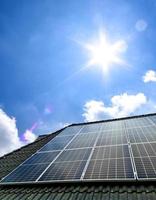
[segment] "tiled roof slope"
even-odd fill
[[[1,187],[0,192],[0,199],[3,200],[95,200],[149,200],[155,200],[156,198],[156,186],[152,185],[146,186],[146,187],[142,185],[138,186],[130,185],[112,185],[114,186],[101,184],[102,185],[93,185],[95,184],[90,185],[84,184],[86,185],[61,185],[57,184],[59,185],[43,186],[45,185],[35,186],[23,186]]]
[[[35,185],[24,185],[0,186],[0,200],[60,200],[95,200],[93,199],[102,200],[156,200],[156,182],[146,182],[136,183],[132,182],[126,183],[127,182],[105,183],[96,183],[92,182],[94,183],[89,183],[61,184]],[[45,136],[39,137],[35,142],[30,144],[0,158],[0,179],[6,175],[31,155],[39,149],[46,143],[60,132],[56,132],[56,133]]]

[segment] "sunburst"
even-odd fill
[[[123,40],[119,40],[113,43],[110,43],[107,39],[105,34],[100,32],[99,37],[97,40],[90,43],[86,43],[83,45],[86,50],[87,48],[87,50],[89,54],[89,60],[87,64],[87,66],[96,66],[100,67],[103,71],[104,73],[108,73],[108,70],[109,72],[111,66],[115,66],[113,64],[119,65],[124,64],[124,62],[122,58],[120,57],[121,53],[122,53],[126,50],[127,46],[125,41]]]

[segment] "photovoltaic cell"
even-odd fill
[[[56,137],[44,146],[40,151],[40,152],[44,151],[48,151],[61,150],[67,145],[72,138],[74,136],[63,136],[61,137]]]
[[[101,179],[105,180],[114,179],[133,179],[134,177],[134,175],[132,167],[130,158],[119,158],[117,159],[113,159],[95,160],[91,160],[88,167],[84,177],[84,179],[92,179],[96,180]]]
[[[125,127],[124,122],[122,121],[112,121],[108,122],[104,122],[102,125],[101,131],[105,131],[103,132],[108,131],[115,131],[119,130],[117,131],[124,129]]]
[[[117,146],[107,146],[95,148],[90,161],[84,177],[86,179],[130,179],[134,179],[134,175],[131,161],[129,152],[128,145],[121,145]]]
[[[91,133],[89,134],[83,134],[85,135],[81,134],[83,135],[77,135],[74,139],[67,147],[67,149],[82,148],[89,147],[93,147],[95,141],[98,135],[97,133]]]
[[[58,137],[61,136],[74,135],[75,135],[81,130],[82,126],[78,125],[80,126],[74,126],[68,127],[59,134]]]
[[[141,117],[139,118],[135,118],[124,120],[126,128],[134,128],[141,127],[150,126],[154,124],[147,118],[149,117]]]
[[[148,117],[152,122],[153,123],[156,125],[156,115]]]
[[[47,163],[51,163],[56,156],[60,153],[60,151],[56,151],[54,152],[46,152],[38,153],[34,154],[31,158],[30,156],[30,159],[26,160],[27,161],[23,163],[25,164],[32,164],[43,163],[41,164]]]
[[[100,159],[100,160],[102,159],[115,158],[113,159],[125,157],[130,157],[129,151],[128,149],[128,145],[121,145],[119,146],[111,146],[97,147],[95,148],[91,159],[96,159],[96,160]]]
[[[42,176],[39,180],[40,181],[45,181],[62,180],[79,180],[80,178],[86,163],[86,161],[76,161],[74,162],[54,162]]]
[[[156,141],[156,127],[152,125],[152,126],[147,127],[133,128],[127,130],[128,136],[130,140],[131,143],[138,143],[151,142]]]
[[[126,144],[127,144],[127,140],[126,135],[125,135],[121,133],[121,135],[113,133],[114,134],[109,133],[111,134],[107,133],[103,132],[104,133],[101,133],[98,139],[96,146],[100,146],[111,145]]]
[[[132,150],[134,158],[136,168],[138,177],[139,179],[144,178],[150,179],[151,178],[156,178],[156,143],[141,143],[139,144],[133,144],[132,146]]]
[[[118,137],[118,136],[122,137],[126,136],[125,130],[120,130],[122,129],[118,130],[111,130],[105,131],[101,131],[100,135],[102,136],[103,135],[105,137]]]
[[[99,124],[93,124],[85,125],[80,132],[80,134],[88,133],[95,132],[99,132],[102,125],[102,123],[97,123]]]
[[[8,176],[3,180],[1,181],[4,182],[27,182],[36,181],[36,180],[38,177],[45,169],[48,165],[49,164],[38,164],[34,165],[22,165],[20,166]]]
[[[76,161],[80,160],[80,161],[84,160],[88,160],[88,158],[91,152],[91,148],[87,148],[85,149],[80,149],[70,150],[66,150],[57,158],[56,162],[72,161]]]
[[[138,158],[134,158],[137,172],[138,178],[139,179],[151,179],[156,178],[156,157],[136,157]]]

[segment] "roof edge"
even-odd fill
[[[103,120],[94,121],[90,122],[83,122],[77,123],[73,123],[67,126],[68,127],[78,125],[84,125],[98,123],[104,122],[108,122],[122,120],[131,119],[135,118],[146,117],[156,115],[156,113],[149,113],[147,114],[135,115],[126,117],[114,118]]]

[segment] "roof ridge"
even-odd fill
[[[67,127],[71,126],[80,125],[84,125],[98,123],[104,122],[115,121],[123,120],[136,118],[145,117],[156,115],[156,112],[152,113],[150,113],[138,115],[134,115],[125,117],[113,118],[103,120],[99,120],[90,122],[86,122],[74,123],[71,124]]]

